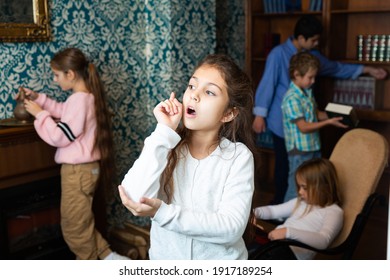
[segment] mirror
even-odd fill
[[[49,24],[47,0],[0,0],[0,42],[22,42],[43,41],[47,41],[50,39]]]

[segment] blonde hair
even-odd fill
[[[299,52],[291,57],[290,61],[289,70],[289,75],[291,80],[295,80],[295,72],[297,71],[299,75],[303,77],[310,69],[317,70],[319,70],[320,66],[320,62],[318,58],[310,53],[306,51],[301,51],[303,52]]]
[[[317,158],[306,161],[299,166],[296,172],[296,178],[298,177],[306,182],[307,192],[307,201],[308,207],[317,206],[323,207],[332,205],[333,204],[339,204],[340,202],[338,190],[338,179],[336,170],[332,162],[327,159],[321,158]],[[299,192],[299,187],[296,181],[297,193]],[[298,203],[301,200],[298,196]],[[311,211],[308,208],[307,211]]]

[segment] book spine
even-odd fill
[[[350,92],[351,98],[351,104],[352,106],[356,106],[360,107],[361,103],[360,93],[358,89],[358,80],[351,80],[350,83],[350,88],[351,94]]]
[[[379,45],[378,56],[378,60],[381,62],[383,62],[385,58],[386,42],[386,35],[381,35],[379,39]]]
[[[364,51],[365,55],[364,60],[366,61],[370,61],[371,47],[372,37],[371,35],[367,35],[365,39],[364,46]]]
[[[275,13],[275,4],[273,0],[266,0],[268,1],[269,13]]]
[[[285,0],[281,0],[281,6],[282,12],[286,13],[285,12],[287,11],[286,2]]]
[[[352,84],[353,86],[352,80],[345,80],[345,87],[346,103],[348,105],[354,105],[354,98],[352,90]]]
[[[322,9],[322,0],[317,0],[317,5],[315,10],[317,11],[321,11]]]
[[[334,83],[334,92],[332,101],[335,103],[341,103],[340,98],[340,88],[339,81],[341,80],[335,80]]]
[[[342,80],[338,80],[338,88],[339,96],[338,101],[339,99],[339,103],[343,104],[347,101],[345,101],[346,97],[345,94],[345,90],[344,81]]]
[[[283,13],[286,12],[286,1],[284,0],[277,0],[278,10],[279,13]]]
[[[362,35],[358,35],[357,38],[357,60],[362,61],[363,61],[363,56],[364,40],[364,36]]]
[[[277,1],[278,3],[278,11],[279,13],[283,13],[287,11],[286,10],[285,1],[283,0],[279,0]]]
[[[283,0],[284,4],[285,11],[290,12],[295,12],[302,11],[302,8],[306,3],[303,2],[308,2],[308,0]]]
[[[274,12],[276,13],[280,13],[280,1],[278,0],[273,0],[274,4]]]
[[[374,35],[372,36],[371,49],[371,56],[370,54],[371,61],[377,61],[377,57],[379,41],[379,35]]]
[[[374,109],[375,105],[375,80],[367,77],[369,79],[364,79],[365,81],[364,89],[366,94],[367,102],[367,107],[371,109]]]
[[[385,61],[388,62],[390,61],[390,35],[387,35],[386,40],[386,50]]]
[[[341,89],[341,93],[343,104],[349,104],[349,100],[348,87],[347,80],[341,80],[340,83]]]
[[[301,0],[301,11],[305,12],[310,11],[310,0]]]
[[[358,108],[369,109],[373,109],[374,107],[374,102],[376,93],[375,92],[375,79],[371,77],[359,77],[358,79],[354,80],[356,91],[356,101],[354,106]]]
[[[362,108],[369,108],[369,106],[366,93],[364,89],[364,80],[359,78],[358,78],[356,82],[356,89],[358,97],[357,106],[355,107]]]
[[[311,0],[310,3],[310,11],[315,11],[316,5],[316,0]]]
[[[364,91],[364,87],[363,86],[364,84],[362,80],[360,78],[357,83],[357,89],[359,96],[359,102],[358,107],[361,108],[367,108],[368,106],[367,97]]]
[[[267,13],[265,14],[269,13],[269,11],[268,0],[263,0],[263,7],[264,13]]]

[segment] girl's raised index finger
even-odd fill
[[[172,104],[176,106],[173,106],[173,110],[174,114],[177,114],[179,111],[178,105],[179,106],[181,105],[176,98],[176,94],[177,93],[173,92],[170,94],[170,98],[169,99],[172,103]]]
[[[169,100],[170,99],[172,102],[176,97],[176,96],[175,92],[171,92]]]

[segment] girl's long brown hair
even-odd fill
[[[115,167],[113,155],[113,141],[110,115],[107,104],[106,95],[99,75],[93,63],[89,62],[81,50],[74,48],[67,48],[54,55],[51,61],[51,66],[56,70],[66,72],[70,70],[74,71],[78,78],[80,78],[84,81],[89,92],[94,95],[95,109],[95,114],[97,125],[94,148],[100,151],[101,158],[99,162],[100,167],[99,178],[97,185],[98,186],[108,187],[113,185],[112,177],[115,171]]]
[[[300,177],[306,182],[307,192],[307,201],[308,207],[305,212],[306,213],[310,211],[312,206],[317,206],[324,207],[329,206],[333,204],[340,204],[338,181],[338,178],[336,170],[334,166],[330,160],[323,158],[316,158],[304,162],[299,166],[296,172],[296,177]],[[296,181],[297,194],[299,191],[299,187]],[[298,202],[300,199],[298,196]]]
[[[240,142],[245,144],[255,156],[256,151],[252,126],[253,91],[251,82],[249,78],[228,55],[220,54],[212,54],[205,57],[197,66],[194,71],[205,65],[210,66],[218,70],[225,81],[229,99],[229,103],[227,109],[235,108],[238,114],[232,121],[224,123],[219,131],[218,142],[224,137],[233,142]],[[188,139],[192,132],[183,126],[179,126],[177,131],[181,138],[181,140],[177,146],[171,150],[168,156],[168,163],[162,177],[161,182],[168,204],[172,199],[174,189],[173,180],[173,173],[178,161],[180,155],[178,154],[182,147],[188,143]],[[252,220],[252,210],[250,220]]]

